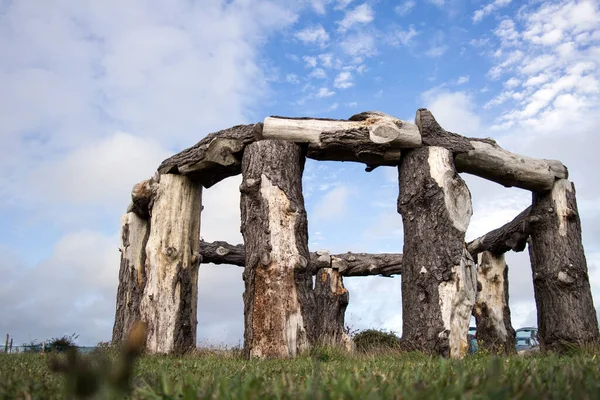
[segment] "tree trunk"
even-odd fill
[[[307,219],[302,191],[302,176],[305,160],[304,152],[300,146],[291,142],[266,140],[250,144],[244,153],[242,165],[243,182],[240,187],[241,195],[241,231],[244,238],[246,253],[246,265],[243,276],[245,284],[244,301],[245,330],[244,337],[244,350],[247,357],[272,358],[293,357],[308,347],[313,338],[314,330],[313,322],[315,305],[309,261]]]
[[[149,238],[146,247],[147,258],[146,262],[147,280],[141,305],[141,315],[148,324],[147,349],[153,353],[181,353],[195,347],[196,341],[197,311],[197,282],[198,278],[201,199],[201,184],[192,181],[186,176],[168,174],[161,175],[153,207]]]
[[[533,194],[532,212],[542,219],[533,226],[529,248],[533,272],[534,290],[538,315],[538,323],[540,343],[543,349],[562,351],[574,345],[597,342],[599,337],[597,317],[591,293],[586,259],[581,237],[581,225],[577,207],[575,188],[569,180],[556,180],[553,190],[546,192]]]
[[[403,348],[421,350],[455,358],[463,356],[468,350],[467,336],[469,324],[476,293],[476,273],[473,261],[465,246],[464,238],[472,213],[470,191],[455,170],[451,151],[440,147],[426,147],[407,152],[399,168],[400,195],[398,201],[398,211],[402,214],[404,229],[404,244],[402,282],[403,333],[402,342]]]
[[[337,347],[341,347],[348,351],[352,351],[352,341],[346,332],[344,323],[345,319],[345,311],[348,305],[349,299],[349,294],[343,283],[343,279],[339,271],[333,268],[322,268],[317,271],[315,282],[316,319],[315,322],[315,341],[321,345]]]
[[[509,303],[508,278],[508,268],[505,262],[504,254],[495,254],[488,251],[478,253],[477,285],[478,289],[477,298],[474,309],[477,328],[477,339],[478,347],[486,349],[493,353],[500,353],[511,354],[516,352],[515,345],[515,332],[511,323]]]
[[[129,212],[121,218],[121,259],[119,275],[119,283],[116,304],[116,312],[112,338],[112,343],[119,343],[125,340],[130,329],[135,321],[140,320],[140,304],[146,281],[145,263],[146,259],[146,244],[148,240],[150,221],[141,218],[133,212]]]

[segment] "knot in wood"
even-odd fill
[[[271,261],[271,256],[269,252],[265,251],[263,251],[260,258],[261,262],[262,265],[266,266],[270,265]]]
[[[165,251],[165,253],[167,256],[172,258],[176,256],[177,254],[177,249],[174,247],[168,246]]]
[[[220,246],[216,249],[216,253],[221,256],[224,256],[228,254],[229,252],[230,251],[226,248],[222,246]]]
[[[257,191],[260,185],[260,178],[256,179],[252,178],[247,178],[249,179],[246,179],[241,183],[239,188],[240,192],[245,194]]]
[[[303,256],[299,256],[298,262],[296,266],[299,269],[304,269],[306,268],[308,264],[308,260],[304,257]]]

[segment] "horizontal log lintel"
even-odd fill
[[[310,252],[310,258],[309,265],[313,274],[316,274],[318,269],[330,267],[339,270],[341,275],[346,277],[379,275],[387,277],[401,274],[402,264],[402,254],[386,253],[379,254],[357,253],[349,253],[331,255],[325,251]],[[245,259],[245,254],[244,245],[240,244],[236,245],[232,245],[224,241],[208,242],[200,241],[200,253],[202,257],[202,263],[227,264],[244,267]]]

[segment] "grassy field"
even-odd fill
[[[231,354],[206,352],[202,354],[182,357],[162,356],[144,356],[137,361],[134,371],[130,399],[261,399],[265,398],[326,399],[595,399],[600,398],[600,360],[595,352],[590,351],[561,356],[541,354],[503,358],[481,355],[472,355],[463,360],[447,360],[415,353],[368,355],[346,355],[330,350],[320,350],[311,355],[291,360],[247,361]],[[0,354],[0,399],[25,399],[66,398],[65,376],[51,372],[48,366],[49,356],[38,354]],[[117,393],[105,390],[93,398],[124,398]]]

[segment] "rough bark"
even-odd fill
[[[315,325],[315,342],[326,346],[341,347],[348,351],[352,351],[352,341],[346,332],[344,322],[345,311],[349,302],[349,294],[343,284],[343,280],[339,271],[333,268],[322,268],[317,271],[315,282],[315,300],[316,304]]]
[[[246,251],[244,277],[245,284],[244,301],[245,330],[244,335],[244,350],[247,357],[272,358],[293,357],[308,348],[314,336],[314,315],[315,305],[312,287],[312,275],[308,267],[309,262],[307,219],[302,191],[302,179],[305,157],[303,149],[293,142],[266,140],[249,145],[244,152],[242,167],[243,180],[240,186],[242,230]]]
[[[141,218],[146,219],[150,219],[153,202],[153,200],[156,190],[158,176],[143,181],[135,185],[132,190],[131,195],[132,201],[128,208],[127,212],[133,212]]]
[[[224,179],[241,173],[241,160],[244,149],[248,144],[255,141],[256,131],[260,131],[260,126],[250,125],[238,125],[231,128],[214,133],[209,134],[195,145],[163,161],[157,171],[162,174],[179,174],[186,175],[199,182],[206,188],[210,187]]]
[[[439,146],[451,150],[455,156],[456,171],[473,174],[509,187],[513,186],[534,191],[542,191],[551,189],[555,180],[569,177],[567,169],[560,161],[535,159],[510,152],[502,148],[493,139],[473,139],[443,130],[429,110],[425,109],[418,109],[416,117],[416,123],[421,133],[424,146]]]
[[[348,252],[343,254],[337,254],[330,256],[339,260],[338,265],[339,271],[342,276],[366,276],[379,275],[387,277],[394,275],[400,275],[402,267],[402,254],[385,253],[379,254],[355,253]],[[244,267],[245,263],[245,255],[244,244],[232,245],[226,242],[218,241],[211,243],[200,241],[200,252],[203,263],[226,264]],[[323,256],[320,251],[310,253],[309,269],[314,276],[320,268],[318,259]]]
[[[398,211],[402,214],[404,230],[404,246],[402,280],[403,331],[402,344],[405,348],[421,350],[455,358],[463,356],[468,350],[467,336],[470,319],[476,295],[476,273],[473,261],[465,246],[464,238],[472,213],[470,192],[462,179],[457,175],[452,162],[452,152],[440,147],[425,147],[407,152],[399,168],[400,194],[398,200]]]
[[[488,251],[478,253],[477,283],[478,291],[474,311],[477,329],[477,343],[479,348],[486,349],[492,353],[512,354],[516,352],[515,345],[515,332],[512,326],[509,305],[508,276],[508,267],[505,262],[504,254],[494,254]]]
[[[117,343],[124,341],[134,322],[140,319],[140,304],[146,281],[145,264],[146,256],[145,247],[148,239],[149,229],[149,221],[142,218],[131,212],[124,215],[121,220],[121,246],[119,250],[121,254],[119,277],[119,284],[117,293],[115,321],[113,329],[112,342]]]
[[[488,251],[497,254],[502,254],[510,250],[517,252],[522,252],[525,248],[533,225],[541,219],[537,216],[531,214],[531,207],[528,207],[510,222],[468,243],[467,247],[474,260],[480,252]]]
[[[551,191],[533,194],[532,212],[542,219],[534,225],[531,235],[529,249],[532,266],[535,298],[536,302],[540,343],[543,349],[562,351],[574,345],[579,346],[589,343],[597,343],[599,338],[597,318],[590,289],[587,264],[581,237],[581,224],[577,207],[575,188],[570,181],[563,179],[557,181]]]
[[[168,174],[160,177],[154,202],[150,227],[150,233],[146,248],[147,257],[146,261],[147,281],[141,304],[141,316],[148,323],[147,348],[150,353],[182,353],[196,346],[197,307],[197,282],[198,278],[201,199],[201,185],[185,176]]]

